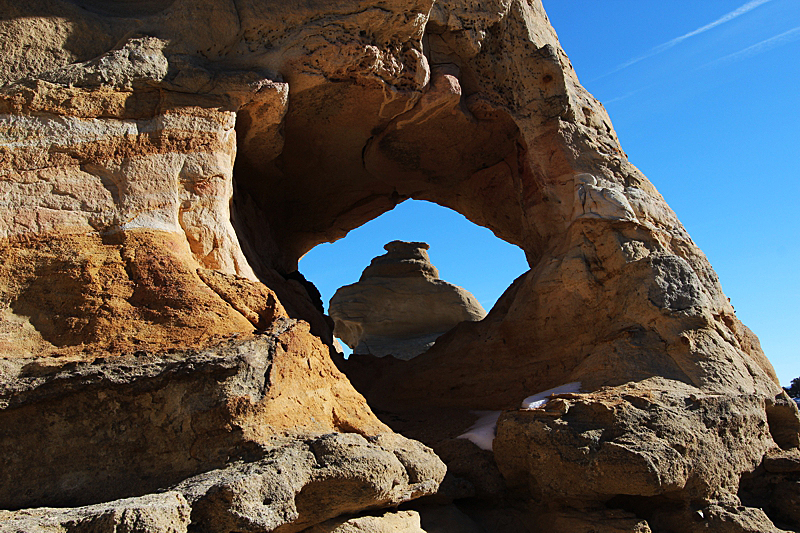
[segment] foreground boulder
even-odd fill
[[[85,362],[16,359],[6,362],[0,416],[4,430],[2,460],[4,482],[0,488],[0,504],[4,508],[76,506],[135,496],[170,488],[182,495],[176,512],[208,531],[245,531],[298,530],[344,513],[393,506],[417,497],[435,493],[444,475],[444,465],[427,447],[393,433],[373,416],[366,404],[332,364],[327,347],[308,333],[308,325],[289,319],[276,320],[271,329],[249,339],[233,339],[198,352],[138,353]],[[16,522],[48,524],[75,521],[111,520],[112,515],[134,516],[139,499],[104,506],[100,503],[86,511],[23,512],[8,516]]]
[[[4,533],[59,533],[72,532],[81,533],[126,531],[139,533],[152,532],[175,533],[187,533],[189,525],[191,509],[186,500],[179,492],[170,491],[163,493],[119,500],[96,505],[73,508],[43,508],[14,512],[0,511],[0,531]]]
[[[427,252],[428,244],[419,242],[392,241],[384,246],[388,253],[373,259],[357,283],[338,289],[331,300],[329,312],[334,322],[334,334],[354,350],[353,354],[368,354],[379,357],[390,355],[398,359],[410,359],[426,351],[441,335],[463,321],[478,321],[487,314],[474,296],[464,289],[439,279],[438,270],[431,264]]]
[[[314,527],[350,530],[394,523],[415,532],[415,514],[389,517],[384,507],[419,505],[420,528],[428,515],[492,531],[522,532],[541,525],[553,531],[772,531],[772,521],[797,530],[797,471],[776,472],[776,457],[795,457],[800,429],[797,406],[784,395],[756,337],[736,317],[712,268],[653,185],[627,160],[603,106],[582,88],[539,1],[402,0],[286,3],[269,0],[173,0],[167,1],[33,0],[0,7],[0,337],[0,505],[5,523],[36,523],[49,530],[102,526],[108,530],[293,531]],[[299,259],[316,244],[333,241],[411,197],[447,206],[524,250],[531,269],[512,284],[484,320],[459,323],[413,360],[359,356],[333,364],[331,322],[322,312],[313,286],[297,272]],[[567,383],[581,383],[573,393],[522,409],[522,400]],[[462,437],[479,416],[497,422],[481,425],[483,449]],[[449,474],[429,448],[392,433],[390,427],[423,441],[448,460]],[[380,420],[348,381],[365,394]],[[444,504],[452,513],[423,510]]]

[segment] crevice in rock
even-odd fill
[[[620,494],[609,499],[605,502],[605,506],[609,509],[620,509],[631,513],[640,518],[650,521],[658,512],[677,512],[685,508],[688,504],[681,498],[671,498],[665,495],[653,496],[646,496],[628,495]],[[695,507],[700,507],[703,505],[695,505]]]
[[[744,473],[741,477],[739,485],[738,495],[744,505],[762,509],[777,527],[791,531],[798,531],[797,525],[800,521],[800,452],[796,448],[786,452],[779,452],[775,451],[767,454],[761,464],[752,472]]]

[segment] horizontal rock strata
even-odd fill
[[[91,362],[13,359],[4,363],[1,419],[3,426],[2,474],[15,483],[3,483],[0,498],[2,508],[79,505],[141,494],[167,487],[195,474],[224,467],[230,460],[251,461],[269,448],[331,432],[357,432],[375,437],[377,443],[392,442],[389,448],[402,458],[392,468],[405,464],[411,474],[402,474],[417,488],[385,500],[395,504],[416,492],[433,492],[444,473],[440,461],[414,441],[390,440],[391,431],[378,421],[330,361],[327,347],[308,333],[308,326],[288,319],[278,320],[269,332],[251,339],[233,339],[205,351],[151,354],[144,351]],[[378,450],[389,458],[395,453]]]

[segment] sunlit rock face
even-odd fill
[[[147,513],[148,492],[169,495],[153,500],[174,527],[213,531],[301,531],[344,514],[388,507],[436,492],[440,502],[487,498],[467,519],[517,532],[531,523],[551,524],[553,532],[583,528],[676,531],[699,516],[697,530],[771,530],[764,512],[738,505],[737,482],[748,475],[748,501],[757,502],[768,482],[761,459],[798,448],[799,411],[782,391],[754,335],[736,317],[711,266],[651,183],[626,159],[603,106],[581,87],[539,0],[338,2],[29,0],[0,6],[0,332],[0,471],[14,481],[1,484],[0,507],[89,505],[120,498],[107,512]],[[412,361],[360,357],[334,364],[329,354],[331,324],[315,300],[313,287],[296,273],[298,258],[319,243],[333,241],[411,197],[447,206],[523,249],[532,268],[513,283],[484,320],[459,324]],[[469,410],[499,410],[493,453],[456,438],[473,422]],[[583,389],[539,411],[518,411],[523,398],[572,381]],[[425,446],[398,436],[374,416],[350,381],[397,427],[424,440],[449,462],[450,477],[442,482],[445,466]],[[792,521],[798,510],[788,504],[767,508],[772,519]],[[782,473],[780,494],[796,494],[797,470]],[[575,493],[567,489],[584,474],[592,481]],[[629,489],[613,480],[631,475]]]
[[[355,355],[393,356],[398,359],[408,360],[426,351],[444,333],[463,321],[478,321],[487,314],[474,296],[464,289],[440,279],[436,268],[431,264],[427,252],[428,244],[420,242],[393,241],[384,246],[388,253],[373,259],[358,282],[338,289],[330,302],[329,313],[335,324],[334,334],[352,348]]]

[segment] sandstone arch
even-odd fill
[[[652,185],[626,159],[603,107],[581,87],[539,1],[501,0],[482,3],[422,0],[319,2],[217,1],[127,2],[116,12],[97,9],[98,2],[38,0],[8,9],[1,21],[8,55],[1,65],[2,265],[3,428],[18,437],[7,439],[6,473],[39,463],[41,469],[0,493],[2,506],[73,505],[172,487],[235,531],[246,527],[230,518],[248,505],[270,506],[272,499],[248,500],[267,485],[236,490],[228,479],[222,500],[180,479],[238,462],[267,461],[265,446],[302,455],[309,466],[291,487],[281,486],[280,515],[305,527],[333,516],[297,516],[294,497],[319,498],[316,487],[347,474],[317,464],[351,446],[398,476],[378,483],[359,477],[374,496],[334,508],[351,510],[390,505],[436,491],[445,470],[428,451],[390,433],[333,365],[325,347],[328,326],[299,283],[288,278],[303,253],[318,243],[334,239],[410,197],[448,206],[524,250],[532,269],[511,286],[484,322],[456,327],[426,354],[379,376],[372,368],[350,370],[373,406],[512,409],[500,418],[495,459],[504,479],[491,489],[494,497],[507,486],[535,502],[605,504],[619,497],[672,498],[688,516],[690,505],[734,505],[740,474],[755,470],[768,450],[798,448],[799,412],[781,391],[754,335],[735,317],[708,262]],[[581,381],[586,394],[561,398],[559,410],[526,412],[514,410],[527,395],[569,381]],[[107,455],[79,428],[92,426],[119,444]],[[564,479],[555,479],[542,449],[550,450]],[[143,427],[149,439],[130,438],[124,427]],[[45,28],[45,39],[28,40],[30,28]],[[27,430],[33,422],[46,438],[38,443]],[[327,432],[362,433],[362,437],[320,437]],[[85,474],[90,467],[103,470],[100,481]],[[588,470],[594,482],[579,485]]]
[[[407,198],[425,199],[449,207],[524,249],[533,271],[511,289],[493,318],[494,326],[483,324],[463,337],[477,336],[470,341],[452,340],[448,351],[490,354],[540,352],[525,364],[510,356],[492,389],[499,389],[528,364],[517,390],[488,402],[496,407],[511,407],[526,390],[543,390],[555,384],[582,379],[592,388],[660,375],[707,388],[771,387],[776,378],[750,333],[738,321],[722,293],[715,274],[659,194],[624,156],[604,109],[579,84],[552,31],[526,35],[521,28],[542,27],[542,9],[512,2],[501,16],[490,11],[473,13],[468,31],[456,5],[435,4],[424,27],[398,23],[396,34],[413,36],[398,53],[406,68],[398,77],[379,70],[379,59],[321,80],[291,66],[284,72],[290,91],[281,130],[269,144],[263,135],[251,133],[249,115],[240,120],[239,165],[236,172],[237,204],[257,203],[258,215],[240,216],[252,243],[269,236],[272,244],[249,252],[250,262],[289,272],[296,268],[296,260],[315,244],[335,239]],[[437,386],[416,381],[428,371],[414,371],[403,377],[411,389]],[[462,393],[485,407],[486,399],[477,400],[474,382]],[[478,376],[491,362],[483,360],[465,374]],[[261,155],[266,146],[281,146],[280,153]]]

